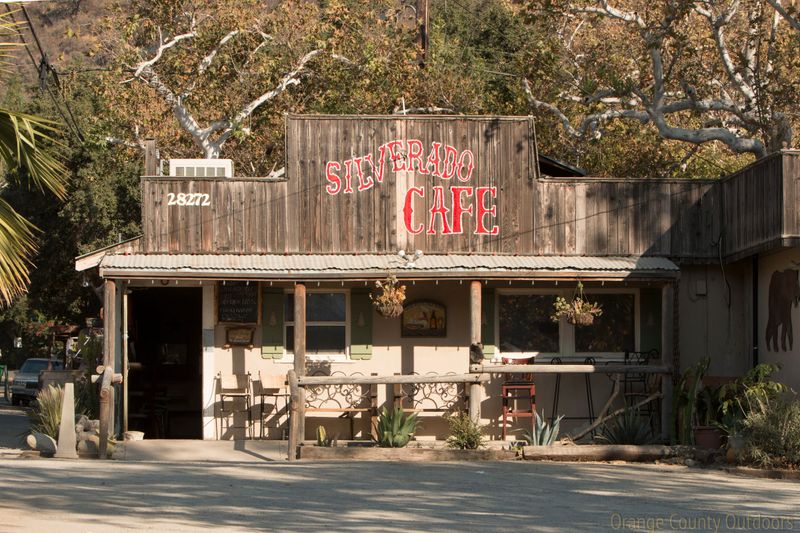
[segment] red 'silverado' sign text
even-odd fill
[[[460,183],[470,182],[475,166],[473,153],[469,149],[460,151],[454,147],[433,141],[427,149],[419,139],[393,140],[380,145],[376,157],[371,153],[341,161],[334,160],[326,162],[327,193],[332,196],[366,191],[382,182],[389,163],[393,172],[412,172],[445,180],[455,180]],[[494,201],[497,196],[497,187],[457,185],[447,188],[440,185],[427,188],[421,187],[411,187],[406,191],[403,206],[404,223],[407,231],[413,234],[460,234],[464,232],[464,214],[473,219],[474,235],[497,235],[500,229],[494,222],[498,211]],[[415,220],[414,199],[427,197],[431,199],[425,223]]]

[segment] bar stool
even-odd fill
[[[502,439],[506,440],[508,419],[523,418],[530,418],[533,431],[535,423],[536,403],[536,390],[532,372],[526,373],[512,373],[501,386],[502,410]],[[534,358],[507,358],[502,358],[503,364],[532,364]],[[518,408],[518,401],[529,402],[529,409]]]
[[[263,375],[259,370],[259,391],[257,395],[260,400],[260,408],[259,412],[260,420],[260,438],[264,439],[265,433],[265,428],[269,428],[266,421],[265,414],[274,408],[274,417],[276,421],[275,429],[280,428],[280,420],[279,399],[283,397],[284,403],[284,407],[287,417],[287,429],[289,424],[290,411],[288,407],[289,401],[289,395],[286,389],[286,380],[285,376],[279,375]],[[265,399],[274,399],[274,404],[265,403]],[[284,434],[289,433],[285,429]]]
[[[587,421],[591,424],[595,421],[592,388],[590,375],[588,373],[584,375],[584,382],[587,402],[588,416],[564,416],[561,420],[583,420]],[[560,390],[562,374],[557,372],[555,383],[554,394],[551,412],[550,422],[553,423],[557,415],[560,395]],[[596,360],[592,357],[586,357],[583,364],[592,365],[596,365]],[[553,357],[550,362],[552,364],[563,364],[561,357]],[[596,434],[593,429],[592,435]]]
[[[241,412],[234,407],[238,401],[243,401],[245,406],[247,421],[246,432],[253,438],[252,404],[251,391],[251,375],[249,372],[245,374],[232,374],[224,375],[217,373],[218,385],[217,394],[220,404],[220,432],[223,432],[223,421],[228,421],[228,415],[235,419],[236,413]],[[232,407],[227,414],[225,409],[226,399]],[[229,429],[237,427],[232,425],[228,422],[226,428]]]

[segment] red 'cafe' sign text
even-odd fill
[[[371,153],[342,161],[331,160],[326,163],[327,193],[332,196],[366,191],[381,183],[389,163],[393,172],[412,172],[445,180],[455,180],[460,183],[469,183],[475,167],[473,152],[467,149],[459,152],[456,148],[433,141],[427,151],[420,139],[390,140],[380,146],[376,157]],[[499,227],[494,223],[497,213],[497,208],[493,201],[497,196],[497,187],[460,185],[447,188],[440,185],[426,189],[422,187],[411,187],[406,191],[403,207],[404,223],[407,231],[413,234],[461,234],[465,231],[463,218],[466,213],[473,221],[475,235],[498,235]],[[431,199],[426,223],[415,221],[414,197],[425,198]]]

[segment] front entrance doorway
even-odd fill
[[[202,288],[135,288],[129,297],[129,360],[128,417],[130,430],[144,431],[145,438],[202,439]]]

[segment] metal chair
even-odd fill
[[[217,376],[218,380],[217,396],[219,400],[220,410],[220,434],[225,429],[235,428],[238,426],[231,426],[229,421],[225,428],[223,426],[224,421],[228,421],[228,416],[232,417],[235,423],[236,414],[242,411],[235,408],[237,401],[243,401],[245,406],[247,425],[244,429],[250,434],[250,438],[253,439],[252,400],[252,395],[251,376],[249,372],[244,374],[231,374],[223,375],[219,372]],[[226,399],[232,407],[228,413],[225,409]]]
[[[506,440],[508,419],[523,418],[531,418],[532,430],[534,429],[536,408],[536,390],[532,372],[525,373],[510,373],[501,387],[502,409],[502,439]],[[535,358],[512,358],[502,357],[503,364],[532,364]],[[518,401],[529,402],[529,409],[522,409],[517,406]]]
[[[266,414],[274,410],[273,416],[276,421],[275,429],[281,427],[280,420],[279,399],[283,397],[284,403],[284,407],[287,417],[287,429],[289,424],[290,411],[288,407],[289,401],[289,394],[286,387],[286,378],[282,375],[264,375],[259,371],[258,389],[259,405],[260,438],[265,438],[265,428],[268,428]],[[271,399],[274,398],[274,404],[266,403],[264,399]],[[285,435],[288,430],[284,430]]]
[[[623,396],[627,407],[633,406],[659,390],[661,385],[661,377],[656,374],[649,374],[642,372],[628,372],[623,379]],[[659,360],[659,350],[653,349],[645,352],[637,351],[625,351],[625,365],[646,365],[651,364]],[[639,408],[640,415],[646,417],[650,420],[651,426],[655,430],[655,414],[660,412],[660,404],[658,400],[654,400]]]

